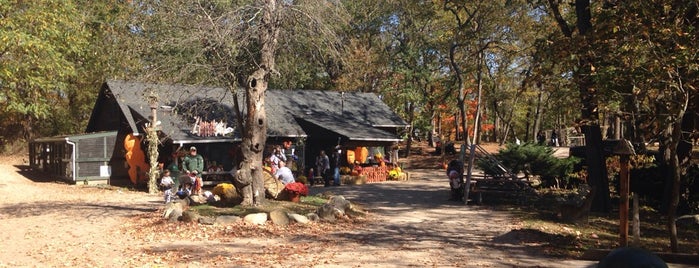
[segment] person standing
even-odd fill
[[[319,171],[324,180],[324,186],[326,187],[330,186],[331,173],[330,166],[330,161],[324,150],[320,151],[319,161],[320,167]]]
[[[287,161],[286,156],[282,153],[281,148],[282,147],[278,146],[273,149],[273,150],[272,154],[271,154],[269,159],[271,168],[272,168],[272,173],[276,173],[276,172],[280,167],[279,163],[281,162],[285,162]]]
[[[558,138],[557,131],[555,128],[552,132],[551,137],[551,146],[558,147],[559,147],[559,143]]]
[[[173,188],[176,189],[179,187],[179,182],[180,172],[179,163],[178,165],[179,158],[177,153],[173,153],[171,157],[171,161],[169,165],[167,166],[166,170],[170,171],[171,175],[170,175],[173,180]]]
[[[340,185],[340,158],[341,152],[340,147],[339,145],[335,147],[335,149],[332,154],[331,161],[331,168],[333,172],[333,185],[338,186]]]
[[[174,186],[174,182],[170,174],[170,170],[166,169],[164,169],[160,184],[162,191],[163,189],[164,195],[164,199],[165,203],[169,203],[170,202],[173,195],[172,189]]]
[[[189,151],[190,153],[184,157],[182,165],[183,171],[188,174],[190,174],[190,177],[194,177],[192,193],[195,194],[200,194],[203,183],[201,176],[201,174],[204,168],[204,161],[202,156],[197,154],[197,147],[192,146]]]

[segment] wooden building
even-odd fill
[[[237,148],[241,140],[240,130],[236,129],[233,94],[225,88],[187,85],[171,85],[111,80],[103,83],[86,129],[86,133],[116,133],[110,152],[111,181],[128,181],[126,157],[127,151],[123,144],[127,135],[140,137],[141,147],[146,148],[145,140],[146,126],[152,122],[154,109],[156,118],[155,123],[159,132],[160,143],[159,148],[160,162],[166,166],[176,159],[176,155],[193,146],[211,163],[215,162],[227,171],[233,169],[241,158]],[[370,93],[307,90],[267,90],[265,106],[268,126],[267,146],[291,144],[288,155],[298,159],[299,168],[313,164],[315,157],[320,150],[331,150],[337,146],[348,148],[367,146],[378,148],[389,147],[400,141],[399,133],[407,127],[405,121],[392,111],[376,94]],[[238,91],[239,100],[244,100],[244,92]],[[156,97],[157,103],[150,101]]]

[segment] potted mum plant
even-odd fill
[[[292,182],[294,183],[289,183],[285,185],[284,190],[288,195],[289,196],[289,200],[293,202],[299,202],[300,200],[300,196],[307,196],[308,194],[308,189],[306,185],[300,182]]]

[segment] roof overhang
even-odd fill
[[[323,129],[341,136],[347,141],[356,142],[376,142],[385,143],[398,142],[402,140],[393,134],[366,124],[350,120],[330,119],[308,118],[299,118],[299,119]]]

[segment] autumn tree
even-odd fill
[[[675,221],[680,197],[680,187],[683,175],[689,163],[692,145],[689,135],[697,126],[692,124],[696,115],[696,107],[692,101],[697,95],[697,85],[699,81],[699,57],[695,50],[699,33],[699,4],[695,1],[653,1],[637,2],[609,1],[600,14],[599,24],[603,26],[597,35],[605,41],[598,47],[605,56],[601,62],[598,74],[598,82],[614,92],[613,96],[622,104],[622,114],[631,130],[624,136],[642,145],[647,139],[659,137],[662,160],[668,171],[662,210],[667,213],[667,227],[670,234],[670,244],[672,252],[679,252]]]
[[[35,135],[37,122],[50,118],[55,108],[66,107],[64,96],[70,91],[71,80],[78,79],[79,61],[82,57],[86,46],[88,37],[81,24],[83,20],[74,1],[3,1],[0,5],[0,72],[0,99],[1,106],[0,115],[4,129],[13,131],[1,134],[16,138],[32,139]]]
[[[392,42],[386,42],[385,57],[387,77],[379,84],[382,88],[379,92],[385,97],[385,101],[392,107],[407,121],[410,126],[406,131],[410,135],[406,135],[406,150],[409,154],[412,145],[413,133],[417,126],[421,126],[420,132],[427,132],[430,121],[423,119],[431,116],[431,110],[425,107],[430,107],[429,102],[435,103],[437,99],[444,99],[443,94],[432,92],[436,85],[442,81],[444,76],[440,70],[444,69],[445,56],[442,52],[438,38],[445,29],[441,21],[434,18],[438,15],[439,7],[430,2],[395,1],[392,11],[386,18],[383,24],[383,33],[386,39]]]
[[[569,69],[572,74],[572,78],[577,87],[581,105],[579,125],[585,136],[585,149],[586,155],[585,159],[588,169],[588,181],[593,189],[592,210],[608,212],[611,208],[611,202],[609,194],[608,181],[602,149],[602,137],[599,119],[599,103],[600,93],[593,77],[595,71],[594,30],[592,22],[592,6],[589,0],[576,0],[573,5],[561,5],[560,1],[548,0],[541,3],[550,16],[554,19],[561,33],[561,38],[553,40],[548,46],[562,53],[558,57],[573,59]],[[568,21],[574,19],[574,24]]]
[[[39,136],[49,136],[83,131],[96,97],[96,93],[106,78],[122,77],[130,71],[139,74],[136,58],[130,55],[133,34],[127,24],[135,5],[120,1],[95,1],[74,0],[70,1],[5,1],[0,4],[0,38],[4,41],[0,45],[0,103],[6,103],[0,111],[0,129],[6,130],[0,136],[10,140],[21,140]]]

